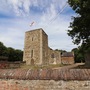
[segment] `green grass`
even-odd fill
[[[52,64],[48,65],[38,65],[40,66],[36,65],[31,66],[33,65],[21,65],[21,67],[19,68],[24,69],[49,69],[62,67],[65,65],[61,64],[57,64],[53,65],[55,64]]]

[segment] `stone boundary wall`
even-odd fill
[[[8,68],[9,66],[10,65],[6,62],[0,62],[0,69]]]
[[[41,69],[37,70],[27,69],[0,69],[0,79],[9,79],[24,80],[57,80],[55,81],[62,80],[66,81],[75,80],[81,80],[79,81],[86,80],[90,80],[90,69]]]
[[[41,70],[43,69],[38,70],[26,69],[0,69],[0,90],[90,90],[90,69],[45,69]]]
[[[12,79],[8,80],[4,80],[0,79],[0,90],[90,90],[90,81],[89,80],[87,81],[75,81],[77,80],[73,81],[66,81],[58,80],[60,81],[48,80],[14,80]]]
[[[0,62],[0,69],[8,69],[15,68],[19,68],[22,63],[18,62]]]

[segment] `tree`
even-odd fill
[[[5,46],[4,45],[1,41],[0,44],[0,56],[7,56],[7,47]]]
[[[22,61],[23,57],[23,51],[16,49],[15,52],[16,59],[14,60],[18,61]]]
[[[8,54],[8,61],[15,61],[15,50],[13,48],[9,47],[7,50]]]
[[[22,61],[23,57],[23,51],[19,50],[16,50],[10,47],[8,49],[8,57],[9,59],[8,60],[13,62],[14,61]]]
[[[5,46],[4,45],[1,41],[0,43],[0,56],[4,56],[8,57],[8,61],[13,61],[11,62],[18,61],[22,61],[23,57],[23,51],[16,49],[15,49],[11,47],[8,48]]]
[[[78,63],[85,62],[84,49],[83,51],[82,46],[77,47],[79,48],[75,48],[71,50],[74,52],[74,57],[75,63]]]
[[[72,40],[73,39],[74,44],[80,44],[80,43],[84,46],[86,47],[84,48],[89,48],[90,46],[90,0],[68,0],[69,5],[70,5],[75,12],[75,14],[76,12],[78,16],[77,17],[73,17],[73,22],[70,23],[70,26],[71,30],[68,30],[68,35],[71,36]]]
[[[68,51],[64,50],[55,49],[55,51],[58,51],[62,54],[63,53]]]

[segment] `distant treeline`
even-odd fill
[[[15,49],[11,47],[6,47],[1,41],[0,44],[0,56],[8,57],[8,61],[13,61],[11,62],[18,61],[22,61],[23,59],[23,51],[18,49]]]
[[[14,61],[22,61],[23,60],[23,51],[22,50],[15,49],[11,47],[7,47],[2,42],[0,42],[0,56],[5,56],[5,57],[8,57],[8,61],[12,61],[13,63]],[[87,52],[90,53],[90,45],[85,45],[85,46],[84,45],[79,46],[78,48],[75,48],[71,50],[71,53],[72,51],[74,52],[74,59],[76,63],[85,62],[85,55]],[[58,50],[57,48],[56,51],[60,51],[61,52],[61,55],[63,52],[68,52],[64,50]],[[85,46],[87,46],[88,47],[88,49],[86,49],[86,47]],[[86,50],[87,50],[87,51]],[[86,52],[85,51],[86,51]]]

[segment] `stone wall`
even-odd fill
[[[41,34],[42,36],[42,44],[41,42],[42,46],[41,49],[42,47],[42,63],[43,65],[47,65],[49,63],[48,56],[48,35],[42,30]]]
[[[25,33],[25,44],[23,61],[26,61],[26,64],[29,65],[33,64],[38,65],[44,64],[42,65],[47,64],[48,64],[49,60],[48,62],[48,37],[46,33],[41,29],[34,29],[36,30],[32,30]]]
[[[74,57],[61,57],[62,64],[74,64]]]
[[[41,52],[40,54],[41,49],[39,48],[41,48],[40,43],[41,43],[41,39],[40,34],[41,34],[40,30],[36,29],[38,30],[29,31],[25,33],[25,40],[24,53],[23,61],[27,61],[26,62],[27,65],[32,64],[38,64],[42,63],[40,60],[40,58],[41,54],[40,56]]]
[[[9,68],[9,66],[8,62],[0,62],[0,69]]]
[[[57,80],[55,81],[60,80],[66,80],[64,81],[73,80],[81,80],[79,81],[84,80],[90,80],[90,69],[34,69],[36,70],[30,69],[0,69],[0,79],[12,79],[27,80]]]
[[[12,80],[14,79],[8,80],[4,80],[0,79],[0,90],[90,90],[90,81],[89,80],[85,81],[76,81],[78,80],[72,81],[65,81],[59,80],[61,81],[47,80]]]
[[[61,64],[61,56],[59,51],[52,50],[50,47],[48,50],[48,54],[49,64]]]
[[[0,90],[90,90],[90,69],[59,69],[51,70],[53,69],[39,70],[24,69],[20,70],[22,69],[0,69]]]
[[[1,62],[0,63],[0,69],[5,69],[16,68],[20,68],[21,62],[10,62],[6,61],[8,62],[3,61]]]

